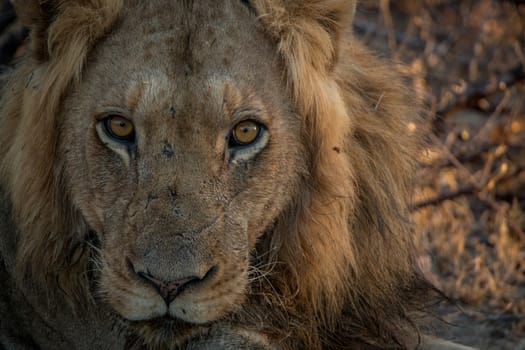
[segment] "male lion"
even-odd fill
[[[390,65],[369,54],[349,32],[355,5],[353,0],[146,0],[18,0],[13,2],[21,21],[31,29],[26,55],[4,81],[0,112],[1,226],[0,348],[14,349],[406,349],[420,344],[415,318],[435,293],[415,266],[408,205],[418,137],[406,131],[414,115],[412,97]]]

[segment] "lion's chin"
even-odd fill
[[[189,340],[202,334],[208,330],[210,324],[235,312],[236,308],[232,305],[238,305],[237,301],[242,300],[239,296],[235,298],[210,298],[206,301],[203,295],[188,293],[177,298],[168,306],[164,306],[163,312],[158,314],[150,313],[141,314],[143,318],[135,317],[131,319],[114,307],[123,305],[112,304],[113,310],[122,322],[133,345],[127,348],[131,349],[153,348],[158,349],[182,349]],[[139,299],[130,299],[123,310],[129,310],[128,314],[132,314],[130,305],[138,306],[146,304]],[[140,315],[137,309],[134,315]],[[225,301],[234,301],[229,303]]]
[[[127,323],[131,334],[136,335],[135,339],[129,341],[144,345],[150,348],[157,348],[161,349],[165,348],[170,349],[184,346],[191,338],[195,337],[209,329],[207,325],[189,323],[181,320],[167,316],[143,321],[128,321]]]

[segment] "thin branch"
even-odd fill
[[[494,201],[489,199],[486,195],[481,195],[483,188],[476,184],[471,184],[452,192],[444,193],[440,194],[433,198],[428,199],[417,202],[411,205],[411,210],[416,211],[422,208],[429,206],[437,205],[447,200],[451,200],[464,195],[476,195],[479,199],[495,209],[499,209],[499,207]],[[516,167],[512,173],[493,179],[495,184],[508,180],[512,178],[520,173],[525,170],[525,165]]]
[[[430,199],[417,202],[411,205],[411,210],[416,211],[425,207],[430,206],[437,205],[447,200],[451,200],[461,196],[469,194],[473,194],[477,190],[476,186],[470,185],[452,192],[446,193],[441,194],[435,197]]]
[[[481,99],[513,86],[518,83],[525,81],[525,67],[521,63],[514,67],[506,74],[502,75],[499,79],[494,81],[469,84],[461,93],[457,93],[452,89],[446,90],[450,98],[440,101],[437,109],[437,113],[442,114],[446,113],[455,108],[473,104]]]

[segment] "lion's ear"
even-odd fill
[[[304,23],[305,27],[310,27],[316,24],[325,32],[329,39],[325,41],[326,49],[333,53],[332,60],[337,59],[339,49],[341,42],[349,33],[354,15],[356,2],[353,0],[308,0],[304,1],[298,0],[296,1],[291,1],[288,10],[291,20],[298,25],[298,30],[301,30],[300,24]],[[319,38],[325,34],[318,33]],[[334,62],[327,62],[331,64]]]
[[[87,49],[100,37],[107,31],[118,15],[123,4],[123,0],[12,0],[15,10],[22,23],[30,29],[30,35],[31,55],[40,62],[54,59],[58,60],[74,51],[81,52],[78,48]]]
[[[304,57],[319,68],[330,69],[338,58],[341,42],[350,31],[356,4],[356,0],[255,0],[253,1],[261,20],[270,34],[279,41],[280,49],[285,53],[290,52],[294,55],[314,55],[310,58]]]
[[[39,60],[46,60],[48,57],[48,49],[47,44],[48,30],[56,15],[58,10],[58,1],[54,0],[14,0],[13,5],[18,18],[30,31],[31,50],[34,57]]]
[[[324,114],[318,109],[323,109],[326,103],[333,104],[323,97],[323,90],[333,90],[332,73],[340,60],[341,55],[351,38],[351,24],[355,12],[356,0],[252,0],[263,29],[275,40],[279,52],[283,58],[288,72],[288,83],[293,88],[292,95],[296,101],[298,110],[313,123],[316,115]]]

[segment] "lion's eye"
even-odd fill
[[[240,122],[233,127],[228,137],[228,158],[231,163],[236,164],[249,161],[253,159],[267,146],[269,139],[269,131],[265,125],[254,120],[249,119]]]
[[[251,144],[257,140],[261,132],[262,128],[260,124],[254,121],[250,120],[246,120],[239,123],[234,127],[232,131],[231,139],[232,146],[246,146]]]
[[[135,139],[135,129],[133,123],[129,120],[121,116],[117,115],[111,115],[105,118],[104,118],[102,122],[104,126],[105,131],[109,137],[118,142],[132,143]]]

